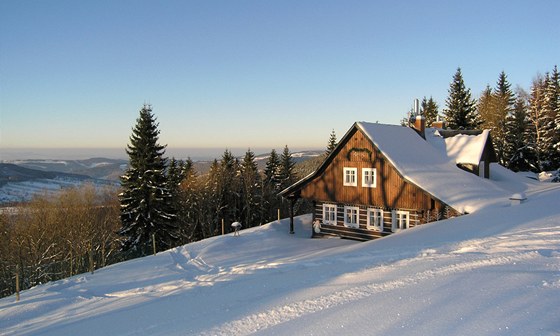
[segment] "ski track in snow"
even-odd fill
[[[530,251],[508,256],[502,256],[486,258],[439,267],[420,272],[411,276],[385,282],[353,287],[330,294],[308,299],[290,304],[273,308],[258,314],[253,314],[232,323],[228,323],[213,329],[201,333],[201,335],[248,335],[300,317],[320,311],[366,298],[375,294],[415,285],[419,282],[462,272],[466,272],[486,267],[505,265],[528,260],[541,256],[537,251]],[[385,265],[369,269],[365,272],[375,272],[388,266]],[[404,260],[408,263],[425,257],[421,256],[411,260]]]

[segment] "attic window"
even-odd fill
[[[362,171],[362,187],[368,187],[375,188],[376,186],[376,169],[374,168],[363,168]]]
[[[344,180],[342,181],[344,181],[343,185],[346,186],[357,186],[357,168],[352,168],[344,167],[344,177],[343,175]]]

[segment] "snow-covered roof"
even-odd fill
[[[445,137],[441,134],[439,129],[432,128],[428,128],[425,133],[427,141],[435,148],[458,164],[473,164],[477,165],[480,163],[484,148],[488,140],[489,134],[489,130],[484,130],[479,134],[473,135],[463,134],[459,134],[449,137]]]
[[[398,171],[402,174],[404,178],[410,181],[460,212],[472,212],[498,199],[507,200],[510,193],[500,188],[488,180],[462,170],[457,167],[454,161],[437,149],[438,144],[433,145],[431,142],[425,141],[411,128],[402,126],[363,122],[357,122],[357,127],[362,130],[387,158]],[[466,155],[467,151],[462,156],[458,150],[456,157],[471,159]]]

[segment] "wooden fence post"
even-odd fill
[[[156,246],[155,237],[155,233],[152,233],[153,253],[154,257],[156,254]]]
[[[93,247],[91,243],[90,242],[89,251],[89,257],[88,255],[89,263],[89,269],[91,274],[95,273],[94,272],[93,257]]]
[[[221,221],[222,231],[222,235],[226,234],[225,233],[225,228],[224,221],[223,217]]]
[[[280,208],[277,209],[277,213],[278,221],[282,220],[281,219],[280,214]]]
[[[17,263],[16,266],[16,277],[15,281],[16,285],[16,301],[17,303],[20,299],[20,294],[19,275],[19,263]]]

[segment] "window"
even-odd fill
[[[410,212],[406,211],[393,210],[392,217],[392,231],[395,232],[409,228],[409,213]]]
[[[323,223],[326,224],[336,225],[336,220],[337,216],[336,211],[337,213],[337,206],[333,204],[323,204]]]
[[[365,187],[370,187],[375,188],[376,186],[376,169],[374,168],[363,168],[362,171],[362,186]]]
[[[344,206],[344,225],[348,227],[357,228],[359,227],[359,207]]]
[[[368,229],[382,232],[384,223],[383,222],[383,218],[384,214],[382,209],[369,208],[367,212],[367,227]]]
[[[357,168],[346,168],[345,166],[344,171],[344,181],[343,185],[346,186],[357,186]]]

